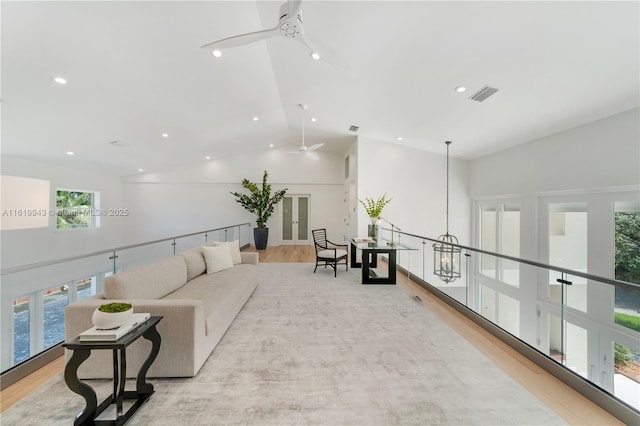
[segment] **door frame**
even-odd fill
[[[280,240],[282,245],[310,245],[312,240],[310,236],[311,234],[311,225],[309,220],[311,209],[310,210],[311,195],[307,193],[297,193],[293,194],[289,193],[284,195],[283,201],[284,203],[284,198],[291,198],[294,200],[292,203],[292,220],[294,221],[293,225],[294,225],[298,222],[299,204],[295,201],[300,198],[307,198],[307,217],[308,219],[307,240],[300,240],[298,234],[297,226],[292,226],[292,240],[284,240],[284,232],[285,228],[283,223],[284,219],[284,206],[280,209],[279,220],[281,231]]]

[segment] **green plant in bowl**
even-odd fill
[[[99,329],[111,329],[116,328],[125,323],[132,317],[133,309],[130,303],[115,302],[112,303],[100,305],[94,312],[92,316],[92,321],[95,327]]]
[[[132,309],[132,305],[129,303],[125,303],[113,302],[115,303],[104,304],[99,307],[99,311],[107,313],[113,313],[124,312],[129,310]]]

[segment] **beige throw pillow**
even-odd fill
[[[239,240],[229,241],[229,247],[231,254],[232,260],[234,265],[243,263],[242,262],[240,253]]]
[[[228,246],[203,246],[202,248],[207,268],[207,274],[212,274],[224,270],[229,269],[233,267],[233,261]]]
[[[211,242],[211,245],[216,246],[227,246],[230,251],[232,259],[234,265],[242,263],[240,252],[239,240],[235,240],[233,241],[227,242],[215,241]]]

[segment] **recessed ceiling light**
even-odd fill
[[[313,116],[310,120],[313,122],[316,122],[318,120],[314,117]]]
[[[318,60],[320,59],[320,55],[316,52],[311,52],[311,56],[314,60]]]
[[[205,158],[206,160],[210,160],[211,158],[208,154]]]
[[[167,133],[162,133],[162,137],[164,138],[168,138],[169,136],[169,134]]]
[[[67,83],[67,80],[61,77],[55,77],[53,80],[57,83],[63,85]]]
[[[269,144],[269,147],[272,148],[274,147],[274,144]]]
[[[222,56],[222,52],[220,50],[216,49],[212,51],[212,55],[215,57],[220,57]]]
[[[455,88],[456,92],[461,93],[466,91],[466,87],[464,86],[459,86]]]
[[[72,151],[68,151],[65,153],[69,156],[73,156],[74,154],[74,152]]]
[[[259,119],[259,117],[257,116],[253,116],[252,119],[254,121],[258,121]]]
[[[403,139],[403,137],[397,137],[397,141],[402,141]]]
[[[141,168],[138,169],[139,172],[143,172],[144,170]]]

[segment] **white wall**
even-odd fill
[[[49,260],[81,255],[121,245],[125,217],[101,217],[101,227],[94,229],[56,231],[56,216],[49,216],[49,227],[44,228],[17,230],[1,230],[2,268],[18,266]],[[51,189],[50,209],[55,209],[55,192],[58,188],[100,191],[101,208],[126,208],[122,194],[122,186],[120,178],[101,174],[50,165],[6,156],[1,156],[2,175],[17,176],[41,179],[50,181]]]
[[[382,215],[405,232],[434,238],[446,232],[446,146],[443,141],[442,148],[443,154],[436,154],[366,138],[358,138],[358,199],[369,197],[376,199],[386,193],[387,197],[393,200],[384,210]],[[457,237],[461,244],[469,244],[470,212],[470,204],[468,192],[468,161],[450,157],[449,208],[449,232]],[[358,233],[366,236],[367,226],[370,222],[363,208],[360,204],[358,210]],[[455,143],[451,143],[450,152],[455,156]],[[390,227],[383,223],[383,227]]]
[[[524,194],[625,186],[640,184],[640,109],[634,109],[613,116],[476,159],[470,161],[470,193],[473,198],[500,195]]]
[[[182,167],[155,173],[142,174],[125,179],[124,188],[126,203],[131,213],[125,226],[126,242],[133,243],[194,232],[238,223],[249,222],[255,227],[255,215],[247,212],[235,200],[229,191],[245,191],[240,184],[243,177],[260,184],[265,168],[269,173],[269,182],[272,186],[272,191],[287,188],[289,194],[310,194],[310,229],[326,227],[330,237],[341,236],[344,213],[343,200],[343,156],[324,151],[318,151],[319,161],[302,156],[274,150],[254,153],[246,153],[240,156],[209,160],[188,168]],[[267,224],[270,229],[269,245],[279,245],[281,236],[280,215],[279,205]]]

